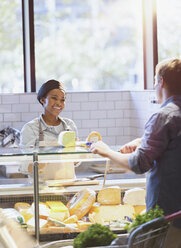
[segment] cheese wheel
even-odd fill
[[[92,131],[88,136],[86,140],[87,143],[96,143],[97,141],[101,141],[102,139],[100,133],[96,132],[97,131]]]
[[[103,205],[112,205],[121,204],[121,191],[120,187],[116,186],[112,186],[114,187],[109,187],[102,189],[98,192],[97,201],[99,203]]]
[[[70,215],[76,215],[78,218],[79,219],[81,218],[88,213],[94,202],[95,202],[96,194],[93,190],[88,189],[84,189],[82,190],[73,196],[73,197],[67,204],[68,210],[69,208]]]
[[[145,200],[146,195],[146,191],[144,189],[140,188],[135,188],[125,191],[125,194],[123,198],[123,202],[126,204],[137,205],[146,205]]]

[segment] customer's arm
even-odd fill
[[[101,141],[100,141],[91,145],[91,150],[93,153],[101,155],[101,156],[109,158],[111,160],[122,168],[127,169],[125,170],[130,170],[130,169],[128,161],[129,154],[122,154],[118,152],[116,152],[109,148],[106,144]]]
[[[132,140],[133,141],[127,143],[120,148],[120,152],[123,153],[131,153],[133,152],[140,146],[141,142],[141,138],[139,138]]]

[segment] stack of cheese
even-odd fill
[[[129,204],[122,205],[121,202],[121,192],[120,187],[115,186],[117,187],[111,187],[105,188],[99,191],[97,198],[97,201],[90,210],[89,215],[89,219],[92,223],[96,223],[103,224],[106,222],[115,221],[119,219],[124,219],[125,215],[131,218],[133,218],[135,213],[133,206]]]
[[[96,198],[96,193],[92,190],[88,189],[84,189],[79,192],[73,196],[71,200],[65,205],[60,201],[55,201],[39,202],[39,211],[40,221],[39,221],[41,233],[69,232],[78,231],[83,231],[87,229],[92,223],[83,219],[83,217],[87,214],[94,203]],[[21,202],[15,204],[14,208],[24,217],[24,220],[28,227],[30,231],[35,228],[34,207],[34,203],[30,204]]]
[[[84,231],[91,225],[95,223],[106,224],[106,222],[110,222],[120,220],[124,220],[126,216],[130,218],[134,218],[136,214],[145,208],[145,190],[141,189],[134,189],[126,191],[123,200],[124,204],[121,204],[121,191],[120,187],[117,186],[113,187],[108,187],[103,189],[98,192],[96,202],[96,194],[93,190],[89,189],[84,189],[77,193],[70,199],[65,206],[61,201],[54,201],[40,202],[39,205],[40,225],[40,229],[41,233],[52,233],[65,232]],[[25,222],[31,230],[35,228],[34,209],[34,203],[30,204],[26,203],[16,203],[14,207],[24,218]]]

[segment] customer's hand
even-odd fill
[[[141,142],[141,138],[138,138],[124,145],[120,148],[120,153],[130,153],[134,152],[137,148],[138,147],[139,147]]]
[[[97,142],[92,144],[90,148],[91,152],[97,154],[98,154],[104,157],[108,157],[109,154],[112,150],[109,148],[110,147],[101,141],[99,141]]]

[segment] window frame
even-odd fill
[[[34,38],[34,0],[22,0],[22,9],[23,35],[23,42],[24,70],[24,92],[36,92],[36,84],[35,65],[35,52],[34,43],[35,45]]]
[[[142,27],[143,31],[143,70],[144,86],[144,90],[148,90],[153,89],[154,83],[154,73],[156,65],[158,62],[158,51],[157,28],[157,19],[156,4],[157,0],[149,1],[151,0],[142,0],[142,17],[143,23]],[[36,84],[35,61],[35,55],[34,22],[34,0],[22,0],[22,10],[23,32],[23,53],[24,59],[24,92],[36,92]],[[152,37],[150,40],[150,32]]]

